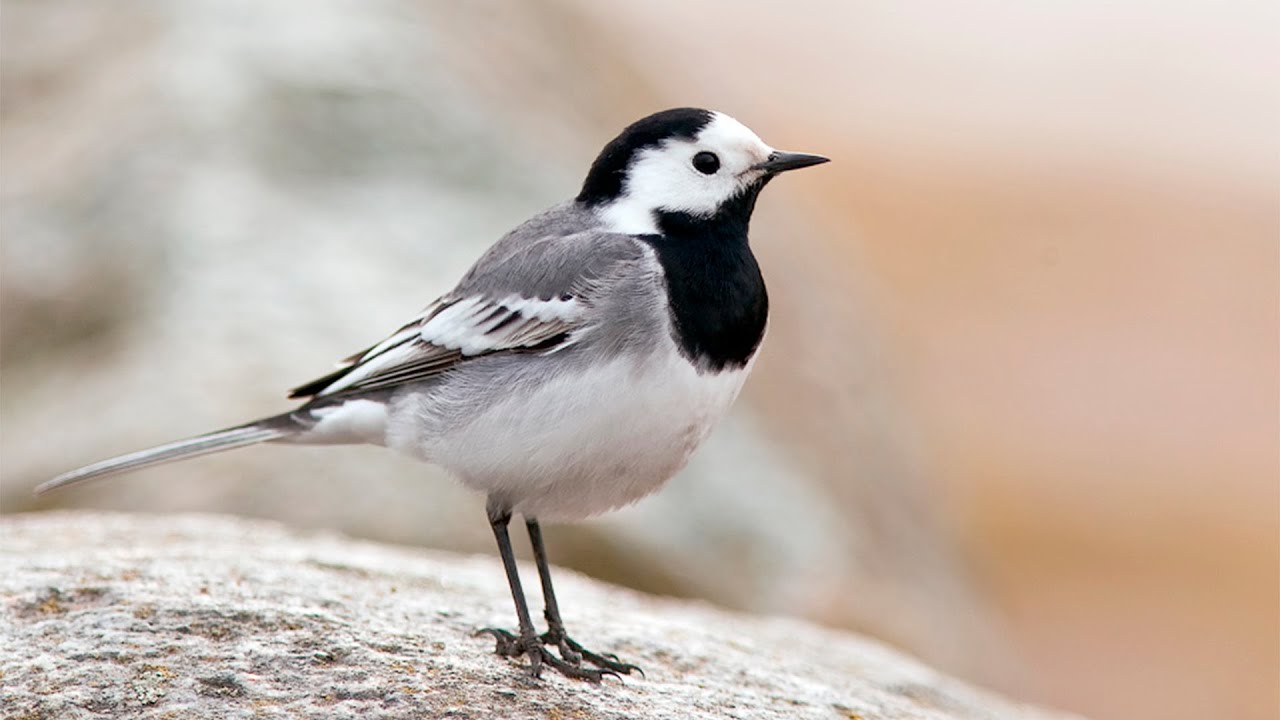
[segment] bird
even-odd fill
[[[386,338],[340,362],[335,371],[293,389],[288,396],[301,403],[288,412],[86,465],[36,487],[37,494],[132,470],[260,443],[380,445],[438,466],[487,498],[485,506],[514,601],[518,629],[483,628],[501,657],[527,659],[527,671],[537,678],[545,665],[567,677],[591,682],[642,670],[616,656],[590,651],[567,634],[555,595],[540,523],[575,521],[626,506],[656,491],[678,472],[733,403],[755,361],[767,327],[768,299],[763,276],[748,242],[749,222],[761,190],[779,174],[828,162],[825,156],[775,150],[743,124],[723,112],[683,106],[658,112],[633,122],[604,146],[590,167],[578,194],[518,225],[486,250],[455,286]],[[508,525],[515,514],[524,518],[543,592],[546,632],[535,632],[513,552]]]

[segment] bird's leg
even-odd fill
[[[535,519],[525,519],[541,583],[544,600],[544,616],[548,623],[548,632],[542,636],[544,642],[560,646],[562,656],[565,660],[577,664],[583,659],[572,648],[561,644],[567,636],[563,625],[549,571],[549,567],[539,524]]]
[[[543,646],[543,641],[535,632],[521,584],[508,530],[510,515],[508,511],[494,512],[490,510],[490,523],[496,538],[516,608],[519,626],[518,635],[500,628],[482,628],[477,634],[490,634],[496,641],[495,653],[505,657],[517,657],[523,654],[529,656],[531,676],[539,678],[543,664],[548,665],[567,677],[595,682],[599,682],[605,674],[617,674],[608,669],[600,670],[581,668],[557,657]]]
[[[534,677],[540,676],[542,655],[541,648],[533,626],[519,576],[509,536],[508,528],[510,513],[506,511],[496,512],[490,511],[490,524],[495,536],[515,605],[519,624],[518,636],[500,628],[484,628],[478,632],[492,635],[496,641],[495,653],[507,657],[514,657],[528,653],[530,658],[530,671]]]
[[[542,642],[558,647],[562,659],[576,666],[584,659],[596,666],[611,673],[629,674],[633,670],[643,675],[643,671],[637,666],[622,662],[614,655],[601,655],[585,649],[567,635],[560,614],[550,574],[547,558],[540,527],[536,519],[528,518],[526,524],[542,586],[544,601],[544,615],[548,623],[548,631],[541,636]]]

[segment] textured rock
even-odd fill
[[[1052,715],[980,692],[873,642],[801,622],[731,614],[705,605],[643,596],[560,571],[557,583],[572,631],[595,647],[642,664],[648,676],[594,686],[551,675],[532,681],[519,664],[492,656],[490,640],[472,637],[479,626],[510,624],[512,612],[501,569],[495,560],[386,546],[325,534],[300,534],[269,523],[217,516],[60,513],[8,515],[0,523],[0,702],[6,718],[190,717],[431,718],[1038,718]]]

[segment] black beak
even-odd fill
[[[812,154],[775,151],[771,153],[767,160],[754,166],[754,169],[764,170],[770,174],[776,174],[781,172],[803,168],[829,162],[828,158]]]

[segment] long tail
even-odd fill
[[[287,414],[162,445],[97,462],[60,475],[38,486],[34,492],[38,495],[69,486],[137,469],[283,438],[294,434],[298,429]]]

